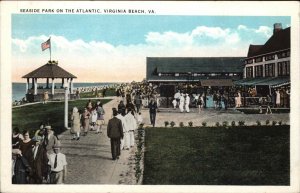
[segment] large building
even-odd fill
[[[162,100],[167,99],[166,104],[170,103],[168,99],[173,97],[177,89],[190,94],[197,93],[199,94],[205,92],[209,89],[227,89],[233,86],[233,81],[238,80],[243,78],[243,57],[147,57],[147,64],[146,78],[147,82],[151,83],[158,86],[160,95]]]
[[[264,95],[271,94],[272,90],[277,89],[283,89],[287,90],[290,86],[290,27],[283,29],[281,23],[275,23],[274,26],[273,34],[264,45],[250,45],[247,56],[244,61],[245,64],[243,76],[245,79],[235,82],[236,85],[251,86],[255,87],[258,93],[264,96]]]

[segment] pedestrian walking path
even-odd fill
[[[107,132],[106,128],[108,121],[112,116],[111,112],[113,107],[117,107],[118,102],[116,98],[112,98],[114,99],[103,106],[106,113],[105,116],[105,124],[102,129],[102,133],[97,135],[95,131],[89,131],[87,136],[81,136],[79,141],[71,140],[72,137],[69,130],[66,131],[59,136],[62,143],[62,152],[67,156],[68,170],[66,184],[134,184],[135,182],[133,169],[134,165],[133,159],[134,149],[121,151],[120,159],[116,160],[112,160],[110,142],[110,140],[107,136]]]

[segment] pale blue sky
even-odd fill
[[[267,26],[271,28],[274,23],[282,23],[283,27],[285,28],[290,25],[290,17],[275,17],[243,16],[239,17],[235,16],[165,16],[153,15],[149,16],[137,15],[70,15],[33,14],[23,15],[17,14],[12,15],[12,38],[25,39],[31,36],[38,36],[43,35],[48,36],[52,34],[59,36],[63,36],[69,40],[81,39],[88,42],[93,41],[104,41],[113,45],[124,45],[145,43],[145,35],[149,32],[158,32],[162,33],[168,31],[183,33],[191,31],[198,26],[216,27],[225,28],[236,28],[240,25],[244,25],[248,28],[252,28],[256,29],[260,26]],[[261,36],[253,37],[256,42],[263,42],[267,39]]]

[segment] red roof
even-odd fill
[[[248,53],[248,57],[252,57],[252,56],[268,54],[269,53],[287,49],[290,49],[290,27],[276,32],[275,32],[267,42],[263,45],[250,45],[249,48]]]
[[[29,73],[23,76],[22,78],[78,78],[65,70],[59,66],[58,65],[58,64],[53,61],[52,62],[48,62],[48,63]]]

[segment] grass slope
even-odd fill
[[[59,135],[64,129],[64,102],[53,102],[55,103],[40,104],[42,103],[21,107],[12,109],[12,124],[13,128],[17,125],[21,130],[25,129],[29,129],[31,132],[31,134],[38,128],[41,122],[48,123],[53,127],[55,132]],[[83,109],[88,101],[86,100],[78,100],[76,101],[69,101],[68,108],[69,112],[71,113],[73,107],[77,107],[79,109]],[[107,103],[111,99],[101,99],[103,104]],[[91,102],[96,102],[95,100]]]
[[[256,126],[225,128],[221,127],[211,128],[207,127],[201,128],[147,128],[145,144],[146,150],[145,154],[144,177],[143,184],[154,184],[201,185],[289,185],[289,167],[290,169],[289,160],[289,126]]]

